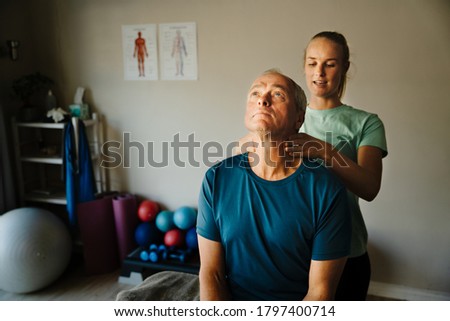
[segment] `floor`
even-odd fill
[[[117,293],[123,290],[128,289],[134,286],[129,284],[119,283],[118,278],[120,273],[119,269],[110,273],[97,275],[86,275],[80,262],[72,262],[64,274],[55,282],[51,285],[41,290],[32,293],[22,294],[17,294],[6,292],[0,289],[0,301],[111,301],[115,300]]]
[[[66,272],[55,282],[51,285],[41,290],[32,293],[24,294],[17,294],[6,292],[0,289],[0,301],[114,301],[118,292],[135,286],[128,284],[118,282],[118,278],[120,274],[120,270],[105,274],[88,276],[83,270],[82,262],[77,261],[71,263]],[[388,301],[392,299],[378,297],[369,295],[367,301]]]

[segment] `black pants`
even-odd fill
[[[335,300],[340,301],[362,301],[366,300],[370,279],[371,273],[370,260],[367,252],[359,257],[349,258],[347,261],[336,292]]]

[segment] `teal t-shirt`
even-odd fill
[[[357,163],[357,156],[358,148],[362,146],[373,146],[381,149],[383,157],[388,156],[384,125],[377,115],[345,105],[334,108],[325,110],[318,110],[307,108],[305,116],[305,120],[300,131],[331,144],[342,153]],[[354,194],[349,191],[347,191],[350,206],[352,214],[352,244],[350,257],[354,257],[362,255],[367,251],[367,244],[368,234],[360,208],[359,203],[359,198]]]
[[[345,187],[335,175],[319,164],[304,160],[296,172],[284,179],[276,181],[268,181],[259,177],[253,172],[248,163],[248,154],[241,154],[227,159],[209,169],[205,175],[199,197],[197,224],[197,233],[205,238],[222,243],[224,249],[228,284],[234,300],[301,300],[306,295],[308,287],[310,260],[329,260],[347,256],[350,252],[351,219],[347,200]]]

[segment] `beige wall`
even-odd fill
[[[164,141],[171,142],[177,132],[184,141],[193,133],[202,146],[209,141],[216,141],[225,146],[246,132],[242,122],[246,90],[255,76],[267,68],[278,67],[304,86],[301,64],[303,50],[309,38],[319,31],[328,29],[343,32],[349,41],[352,61],[351,76],[344,102],[378,114],[385,123],[390,155],[385,159],[382,189],[376,200],[362,205],[369,232],[374,281],[443,293],[450,297],[450,186],[448,127],[450,120],[450,4],[444,0],[359,1],[235,0],[148,0],[120,1],[66,0],[22,1],[30,3],[29,20],[17,27],[23,37],[22,56],[34,55],[33,67],[54,76],[58,83],[58,98],[65,104],[71,102],[76,86],[87,87],[87,100],[95,110],[105,115],[107,124],[107,138],[121,141],[123,132],[129,132],[133,141],[154,142],[158,150]],[[121,25],[171,22],[197,22],[199,81],[123,81]],[[181,205],[195,205],[200,184],[207,166],[179,168],[171,161],[167,168],[137,168],[137,161],[132,167],[110,170],[111,188],[153,198],[172,210]],[[4,58],[0,63],[13,75],[28,59],[11,64]],[[2,29],[2,41],[18,30]],[[201,149],[195,152],[196,160],[201,161]],[[21,27],[32,29],[32,39]],[[22,12],[16,10],[16,19],[23,19]]]

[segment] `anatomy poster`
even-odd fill
[[[154,24],[147,24],[143,25],[128,25],[122,26],[123,48],[124,70],[124,76],[125,80],[158,80],[157,38],[156,25]]]
[[[159,24],[159,46],[160,58],[161,78],[164,80],[198,80],[197,61],[197,40],[196,25],[193,21],[189,23],[181,23]]]

